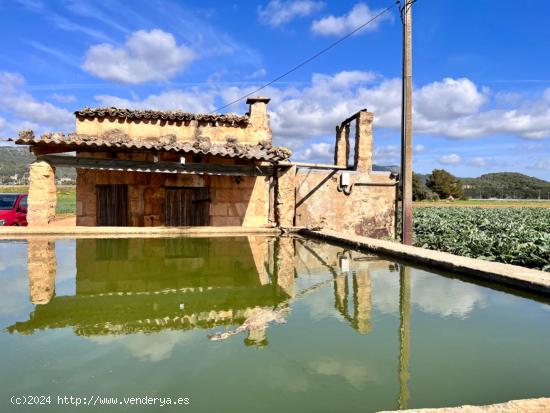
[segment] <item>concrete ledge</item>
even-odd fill
[[[451,408],[441,408],[419,409],[399,410],[403,412],[414,413],[515,413],[519,412],[526,413],[550,413],[550,398],[540,398],[536,399],[529,399],[509,401],[505,403],[481,406],[475,406],[467,405]],[[389,413],[396,412],[398,411],[387,411],[378,413]]]
[[[449,253],[442,252],[416,247],[403,245],[399,243],[340,233],[326,230],[322,231],[314,231],[306,229],[301,229],[296,232],[303,235],[351,246],[358,249],[363,249],[385,255],[402,258],[416,263],[425,264],[431,267],[499,283],[544,295],[550,295],[550,273],[508,264],[497,263],[454,255]]]
[[[278,235],[282,231],[278,228],[245,227],[239,226],[215,227],[105,227],[94,227],[72,226],[65,227],[45,226],[38,227],[0,227],[0,239],[24,239],[34,237],[73,238],[90,237],[96,238],[100,237],[119,238],[142,237],[164,237],[189,235],[198,236],[222,236],[271,235]]]

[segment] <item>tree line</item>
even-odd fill
[[[445,199],[465,199],[469,198],[484,199],[494,198],[505,199],[550,199],[550,182],[518,173],[507,172],[484,174],[477,178],[459,178],[443,169],[434,169],[431,174],[425,175],[413,173],[413,197],[414,201]]]

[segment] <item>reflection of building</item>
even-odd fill
[[[379,260],[371,261],[356,260],[349,251],[345,254],[343,248],[323,243],[300,240],[296,248],[296,265],[302,272],[311,273],[328,270],[333,277],[334,299],[334,304],[339,313],[361,334],[371,332],[371,313],[372,305],[370,268],[380,262],[386,265],[386,261]],[[365,254],[359,254],[362,258]]]
[[[284,303],[288,296],[284,289],[293,289],[286,278],[283,287],[278,287],[277,272],[272,272],[274,258],[265,254],[275,239],[263,238],[261,244],[257,237],[236,237],[230,238],[77,239],[76,266],[76,295],[52,297],[55,283],[55,243],[46,241],[30,241],[29,251],[42,251],[29,254],[29,282],[32,302],[39,304],[28,321],[17,323],[8,328],[10,332],[31,333],[38,329],[72,327],[78,335],[127,334],[137,332],[152,332],[167,329],[185,330],[195,328],[208,328],[242,324],[254,307],[273,308]],[[262,338],[255,337],[256,331],[250,331],[249,341],[260,340],[265,342],[265,333]]]
[[[56,262],[55,245],[53,241],[45,239],[30,239],[28,242],[28,272],[30,299],[33,304],[45,304],[49,302],[53,296],[55,290]]]
[[[76,294],[71,296],[55,296],[56,254],[54,241],[33,238],[29,241],[28,270],[30,298],[36,306],[29,319],[9,326],[7,330],[12,333],[31,334],[37,330],[61,328],[72,328],[77,335],[92,336],[158,332],[164,330],[210,329],[216,327],[226,327],[214,334],[230,336],[241,333],[247,334],[244,341],[246,345],[263,346],[268,344],[269,326],[281,321],[292,311],[292,301],[324,288],[329,310],[333,306],[346,322],[361,335],[372,331],[372,274],[381,269],[387,270],[390,262],[335,246],[299,238],[250,236],[216,238],[76,239]],[[408,393],[410,279],[403,273],[401,289],[399,378],[401,387],[400,406],[406,405]],[[296,274],[300,274],[300,281],[296,284]]]

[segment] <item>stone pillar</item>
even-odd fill
[[[294,297],[294,278],[295,274],[294,257],[295,254],[294,249],[294,239],[290,237],[281,237],[276,241],[275,252],[277,283],[280,288],[291,297]]]
[[[372,169],[372,151],[373,137],[372,132],[373,118],[373,114],[364,110],[357,113],[356,124],[355,155],[354,168],[359,172],[370,173]]]
[[[348,167],[349,151],[349,141],[350,127],[349,123],[344,124],[346,125],[336,126],[336,138],[335,145],[334,164],[339,166]]]
[[[46,225],[55,220],[55,212],[57,199],[55,179],[55,168],[51,166],[48,162],[37,160],[30,165],[29,180],[28,212],[27,219],[29,226],[33,226]]]
[[[361,269],[355,274],[353,288],[354,286],[354,317],[358,332],[362,334],[370,332],[372,328],[371,321],[372,297],[371,296],[372,289],[371,282],[371,277],[369,271],[365,269]]]
[[[296,198],[295,189],[296,167],[294,166],[288,168],[279,168],[277,174],[278,183],[277,184],[275,200],[276,203],[275,212],[277,226],[282,227],[290,227],[294,226],[294,222]]]
[[[249,106],[249,127],[255,136],[252,140],[256,142],[265,141],[272,142],[272,135],[267,108],[270,98],[257,96],[259,97],[249,97],[246,102]]]
[[[33,304],[47,304],[53,296],[55,291],[56,263],[55,242],[43,239],[28,239],[28,261],[27,261],[30,299]]]

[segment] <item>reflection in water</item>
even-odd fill
[[[409,376],[410,340],[410,314],[411,292],[410,267],[402,265],[400,269],[400,317],[399,340],[399,386],[398,409],[401,410],[407,409],[409,397],[409,391],[408,386]]]
[[[43,239],[29,240],[28,272],[31,303],[38,304],[28,321],[17,323],[9,328],[10,332],[31,333],[38,329],[72,327],[78,335],[125,334],[139,332],[151,332],[169,329],[211,328],[217,326],[241,325],[235,331],[249,331],[249,342],[266,345],[265,328],[271,321],[282,322],[291,299],[300,297],[326,283],[295,293],[296,260],[301,254],[295,249],[304,250],[310,257],[307,264],[309,271],[328,269],[333,278],[335,306],[352,327],[362,334],[371,331],[371,279],[368,267],[363,265],[343,268],[340,255],[341,249],[301,240],[296,247],[296,240],[289,237],[271,238],[249,236],[233,238],[113,239],[76,239],[76,295],[54,297],[55,287],[56,257],[55,242]],[[348,251],[346,261],[354,259]],[[235,335],[228,331],[223,337]],[[219,339],[222,334],[211,336]]]
[[[55,243],[49,240],[30,240],[28,246],[28,273],[31,302],[36,305],[28,320],[12,324],[7,331],[29,334],[42,329],[72,328],[77,335],[90,337],[99,344],[112,342],[122,335],[132,335],[142,357],[157,361],[168,357],[179,336],[173,334],[182,330],[223,328],[208,335],[211,341],[224,340],[245,332],[244,344],[259,347],[268,346],[268,326],[285,323],[292,310],[292,303],[332,285],[334,307],[346,322],[361,335],[371,332],[372,292],[371,269],[388,268],[389,262],[326,244],[288,237],[271,238],[251,236],[226,238],[112,239],[76,239],[76,295],[55,296],[56,255]],[[408,399],[407,382],[408,378],[410,279],[401,270],[399,382],[400,386],[399,407],[405,407]],[[309,367],[323,375],[342,375],[351,383],[362,383],[368,376],[352,363],[341,367],[335,360],[321,359]],[[152,353],[139,343],[154,337],[146,334],[162,332],[164,346]],[[296,286],[297,273],[327,274],[325,281]]]
[[[55,242],[45,239],[33,239],[28,241],[28,273],[30,297],[33,304],[46,304],[50,301],[54,294],[55,289],[56,263]]]
[[[499,402],[506,397],[522,398],[546,395],[550,372],[539,367],[548,363],[549,338],[547,300],[535,301],[467,282],[336,246],[300,238],[251,236],[226,238],[102,239],[61,240],[33,239],[26,243],[0,243],[0,277],[3,287],[0,303],[0,362],[5,374],[0,375],[0,400],[9,400],[9,393],[100,393],[177,395],[182,389],[191,393],[200,411],[376,411],[403,408]],[[0,411],[10,411],[0,402]],[[413,327],[415,346],[411,347]]]

